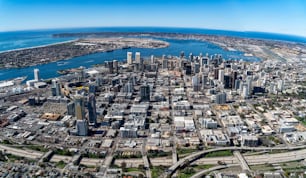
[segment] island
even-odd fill
[[[25,67],[52,62],[65,59],[69,59],[80,56],[101,52],[110,52],[114,50],[121,49],[125,49],[133,47],[138,48],[164,48],[169,46],[169,43],[164,41],[152,39],[144,38],[125,38],[109,37],[107,38],[87,38],[54,44],[36,47],[8,51],[0,53],[0,68],[18,68]]]

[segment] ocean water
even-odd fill
[[[28,76],[28,80],[33,78],[33,68],[39,68],[40,70],[41,78],[46,79],[56,77],[58,77],[57,70],[80,67],[78,66],[90,67],[95,64],[102,63],[107,60],[125,60],[127,51],[135,52],[137,51],[141,52],[141,56],[145,58],[151,55],[160,56],[164,54],[167,55],[178,56],[182,50],[187,57],[191,53],[198,56],[201,52],[204,56],[207,52],[209,55],[220,54],[226,59],[241,59],[249,61],[260,61],[260,59],[253,57],[245,57],[242,52],[236,51],[226,51],[221,48],[220,47],[210,43],[193,40],[183,40],[161,39],[169,42],[170,44],[169,48],[153,49],[139,49],[135,48],[118,50],[106,53],[99,53],[78,57],[65,61],[65,65],[58,65],[57,62],[17,69],[4,69],[0,70],[0,80],[10,79],[22,76]],[[107,28],[85,28],[63,29],[42,30],[32,31],[0,32],[0,52],[16,49],[32,47],[66,41],[74,39],[75,38],[52,38],[52,34],[60,33],[93,32],[170,32],[181,33],[204,34],[222,35],[253,38],[278,40],[303,43],[306,43],[306,38],[294,36],[266,33],[250,32],[240,32],[215,30],[199,29],[177,28],[130,27],[112,27]]]

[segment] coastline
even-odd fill
[[[65,33],[64,36],[55,33],[53,37],[67,37],[67,36],[76,38],[77,39],[67,41],[31,47],[9,50],[0,52],[0,69],[17,69],[36,66],[53,62],[64,60],[69,60],[76,57],[84,56],[96,53],[107,52],[133,47],[140,48],[150,48],[155,49],[154,45],[149,47],[133,45],[127,46],[125,45],[108,47],[112,43],[106,44],[104,43],[103,49],[83,49],[94,47],[89,40],[102,39],[127,39],[136,38],[143,41],[152,40],[158,41],[167,40],[193,40],[203,42],[207,42],[215,45],[226,51],[237,52],[242,52],[244,57],[254,57],[263,60],[269,59],[284,61],[284,59],[293,61],[301,58],[306,55],[306,45],[302,44],[282,41],[255,39],[247,38],[216,35],[191,34],[173,33],[156,33],[134,32],[103,32],[99,33]],[[50,48],[51,52],[53,47],[55,48],[59,47],[55,53],[51,55],[51,58],[47,57],[40,57],[39,49]],[[3,57],[2,55],[8,53],[17,54],[10,57]],[[18,65],[21,62],[19,61],[24,55],[29,56],[21,61],[26,64]],[[78,45],[77,49],[66,49],[71,43],[73,48]],[[28,51],[39,51],[35,54],[29,55]],[[164,44],[164,46],[156,48],[163,48],[169,46],[169,44]],[[40,51],[41,53],[45,53],[49,51],[48,49]],[[8,59],[16,60],[18,62],[10,61],[4,61]],[[108,36],[111,34],[115,34],[118,36]],[[68,54],[64,55],[63,50]],[[236,59],[231,57],[228,59]],[[53,55],[60,55],[54,57]],[[33,58],[37,57],[34,61]],[[165,43],[169,43],[164,41],[163,41]]]
[[[105,52],[109,52],[120,49],[124,49],[132,47],[141,48],[149,48],[153,49],[160,48],[165,48],[169,46],[169,43],[161,40],[138,38],[124,38],[110,37],[108,38],[94,38],[78,39],[52,44],[26,48],[13,50],[8,51],[0,53],[0,69],[4,69],[21,68],[44,64],[57,61],[64,60],[68,60],[75,57],[78,57],[96,53]]]
[[[67,43],[74,42],[78,41],[80,39],[73,39],[75,40],[70,40],[61,42],[57,42],[43,45],[39,45],[30,47],[27,47],[15,49],[0,51],[0,54],[8,52],[11,52],[25,50],[39,48],[48,47],[54,45],[58,45]]]
[[[299,60],[303,59],[306,55],[306,43],[288,41],[273,39],[265,39],[246,37],[241,36],[241,37],[226,35],[219,35],[215,34],[213,35],[197,33],[189,33],[159,32],[96,32],[92,33],[65,33],[53,34],[54,37],[85,37],[90,36],[101,37],[114,35],[115,36],[122,36],[127,37],[131,36],[142,37],[150,37],[160,39],[192,40],[196,40],[200,41],[209,42],[218,46],[225,50],[230,51],[238,51],[243,52],[245,56],[252,56],[257,57],[264,60],[271,58],[275,60],[284,61],[284,60],[291,61]]]

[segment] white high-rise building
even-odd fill
[[[277,86],[278,91],[282,92],[284,89],[284,84],[283,80],[279,80],[278,83],[278,88]]]
[[[36,81],[40,81],[40,78],[39,69],[35,68],[37,69],[34,69],[34,80]]]
[[[128,64],[132,64],[133,62],[132,56],[132,52],[127,52],[127,62]]]
[[[140,64],[141,62],[140,52],[136,52],[135,55],[135,59],[136,63]]]
[[[224,70],[219,70],[218,79],[220,82],[224,83]]]
[[[245,83],[242,87],[242,91],[241,96],[246,99],[247,97],[248,99],[249,94],[248,85],[245,85]]]
[[[151,64],[154,64],[155,62],[155,60],[154,55],[151,55]]]

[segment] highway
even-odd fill
[[[293,151],[281,153],[271,154],[259,155],[245,156],[244,158],[248,165],[253,165],[264,164],[269,163],[267,164],[272,164],[284,162],[288,162],[306,159],[306,149],[302,149],[304,150]],[[228,165],[232,166],[236,165],[235,166],[239,165],[238,162],[237,158],[233,156],[229,156],[231,157],[210,158],[204,158],[197,161],[195,162],[198,164],[217,164],[217,161],[220,160],[224,161],[229,164]],[[210,172],[215,170],[222,169],[220,166],[216,166],[209,169],[200,171],[191,177],[194,178],[198,178]],[[224,168],[228,168],[225,165]],[[231,162],[235,164],[233,164],[229,163]]]
[[[281,153],[268,154],[256,155],[248,155],[243,157],[246,161],[248,165],[252,165],[269,163],[272,164],[278,162],[280,162],[282,158],[284,161],[282,162],[285,162],[291,159],[293,160],[297,160],[306,159],[306,149],[302,149],[302,150],[293,151]],[[228,156],[226,157],[225,157],[203,158],[199,159],[192,163],[192,164],[203,165],[210,165],[217,164],[218,160],[223,161],[227,164],[235,164],[239,163],[236,157],[232,156]]]
[[[146,148],[147,140],[145,140],[147,139],[143,140],[142,149],[142,156],[145,169],[146,176],[147,178],[151,178],[151,173],[149,161],[149,157],[148,159]]]
[[[168,172],[164,174],[164,178],[168,175],[172,175],[178,169],[186,164],[197,164],[201,165],[208,164],[216,164],[220,160],[230,165],[235,165],[240,163],[235,156],[220,157],[208,158],[201,158],[206,154],[212,152],[227,150],[238,151],[244,150],[261,151],[265,150],[269,151],[274,150],[288,150],[288,152],[269,154],[268,153],[259,155],[249,155],[243,156],[245,161],[247,165],[253,165],[264,164],[268,163],[271,164],[275,163],[295,161],[299,160],[306,159],[306,145],[301,146],[287,147],[275,147],[271,148],[265,147],[226,147],[218,148],[197,152],[179,160],[176,164],[172,165],[168,170]],[[44,153],[39,151],[25,150],[14,148],[8,146],[0,145],[0,150],[7,153],[26,158],[39,160],[43,157]],[[151,158],[150,161],[153,165],[171,165],[172,163],[172,159],[162,158]],[[81,160],[81,164],[88,165],[98,165],[106,161],[103,159],[96,159],[84,158]],[[62,160],[67,163],[71,162],[72,158],[71,156],[53,155],[49,162],[58,162]],[[144,160],[140,158],[141,159],[125,159],[124,161],[128,164],[144,164]],[[115,160],[116,164],[124,160]]]
[[[210,172],[218,170],[227,168],[232,167],[239,166],[239,164],[231,164],[227,165],[221,165],[217,166],[204,170],[201,171],[190,177],[193,178],[200,178],[204,175]]]
[[[23,157],[31,159],[39,159],[45,154],[42,152],[35,151],[29,150],[25,150],[9,147],[2,145],[0,145],[0,150],[7,153],[21,157]]]
[[[239,151],[234,151],[234,153],[233,153],[235,157],[239,160],[240,165],[243,171],[248,171],[249,173],[250,169],[250,166],[249,168],[248,164],[245,159],[241,154]]]
[[[284,147],[243,147],[226,147],[211,149],[198,152],[197,152],[186,157],[180,160],[175,164],[173,165],[168,169],[166,174],[171,176],[172,174],[176,172],[177,169],[187,164],[189,164],[204,156],[206,154],[212,152],[228,150],[236,151],[243,150],[257,151],[270,150],[293,150],[306,148],[306,144],[302,146]],[[258,157],[257,155],[256,157]]]
[[[63,161],[66,163],[68,163],[72,161],[72,156],[68,156],[58,155],[53,155],[51,159],[50,158],[50,162],[58,162],[62,160]]]
[[[98,159],[86,158],[82,158],[80,164],[87,165],[87,166],[91,166],[102,165],[102,164],[104,161],[104,159]]]

